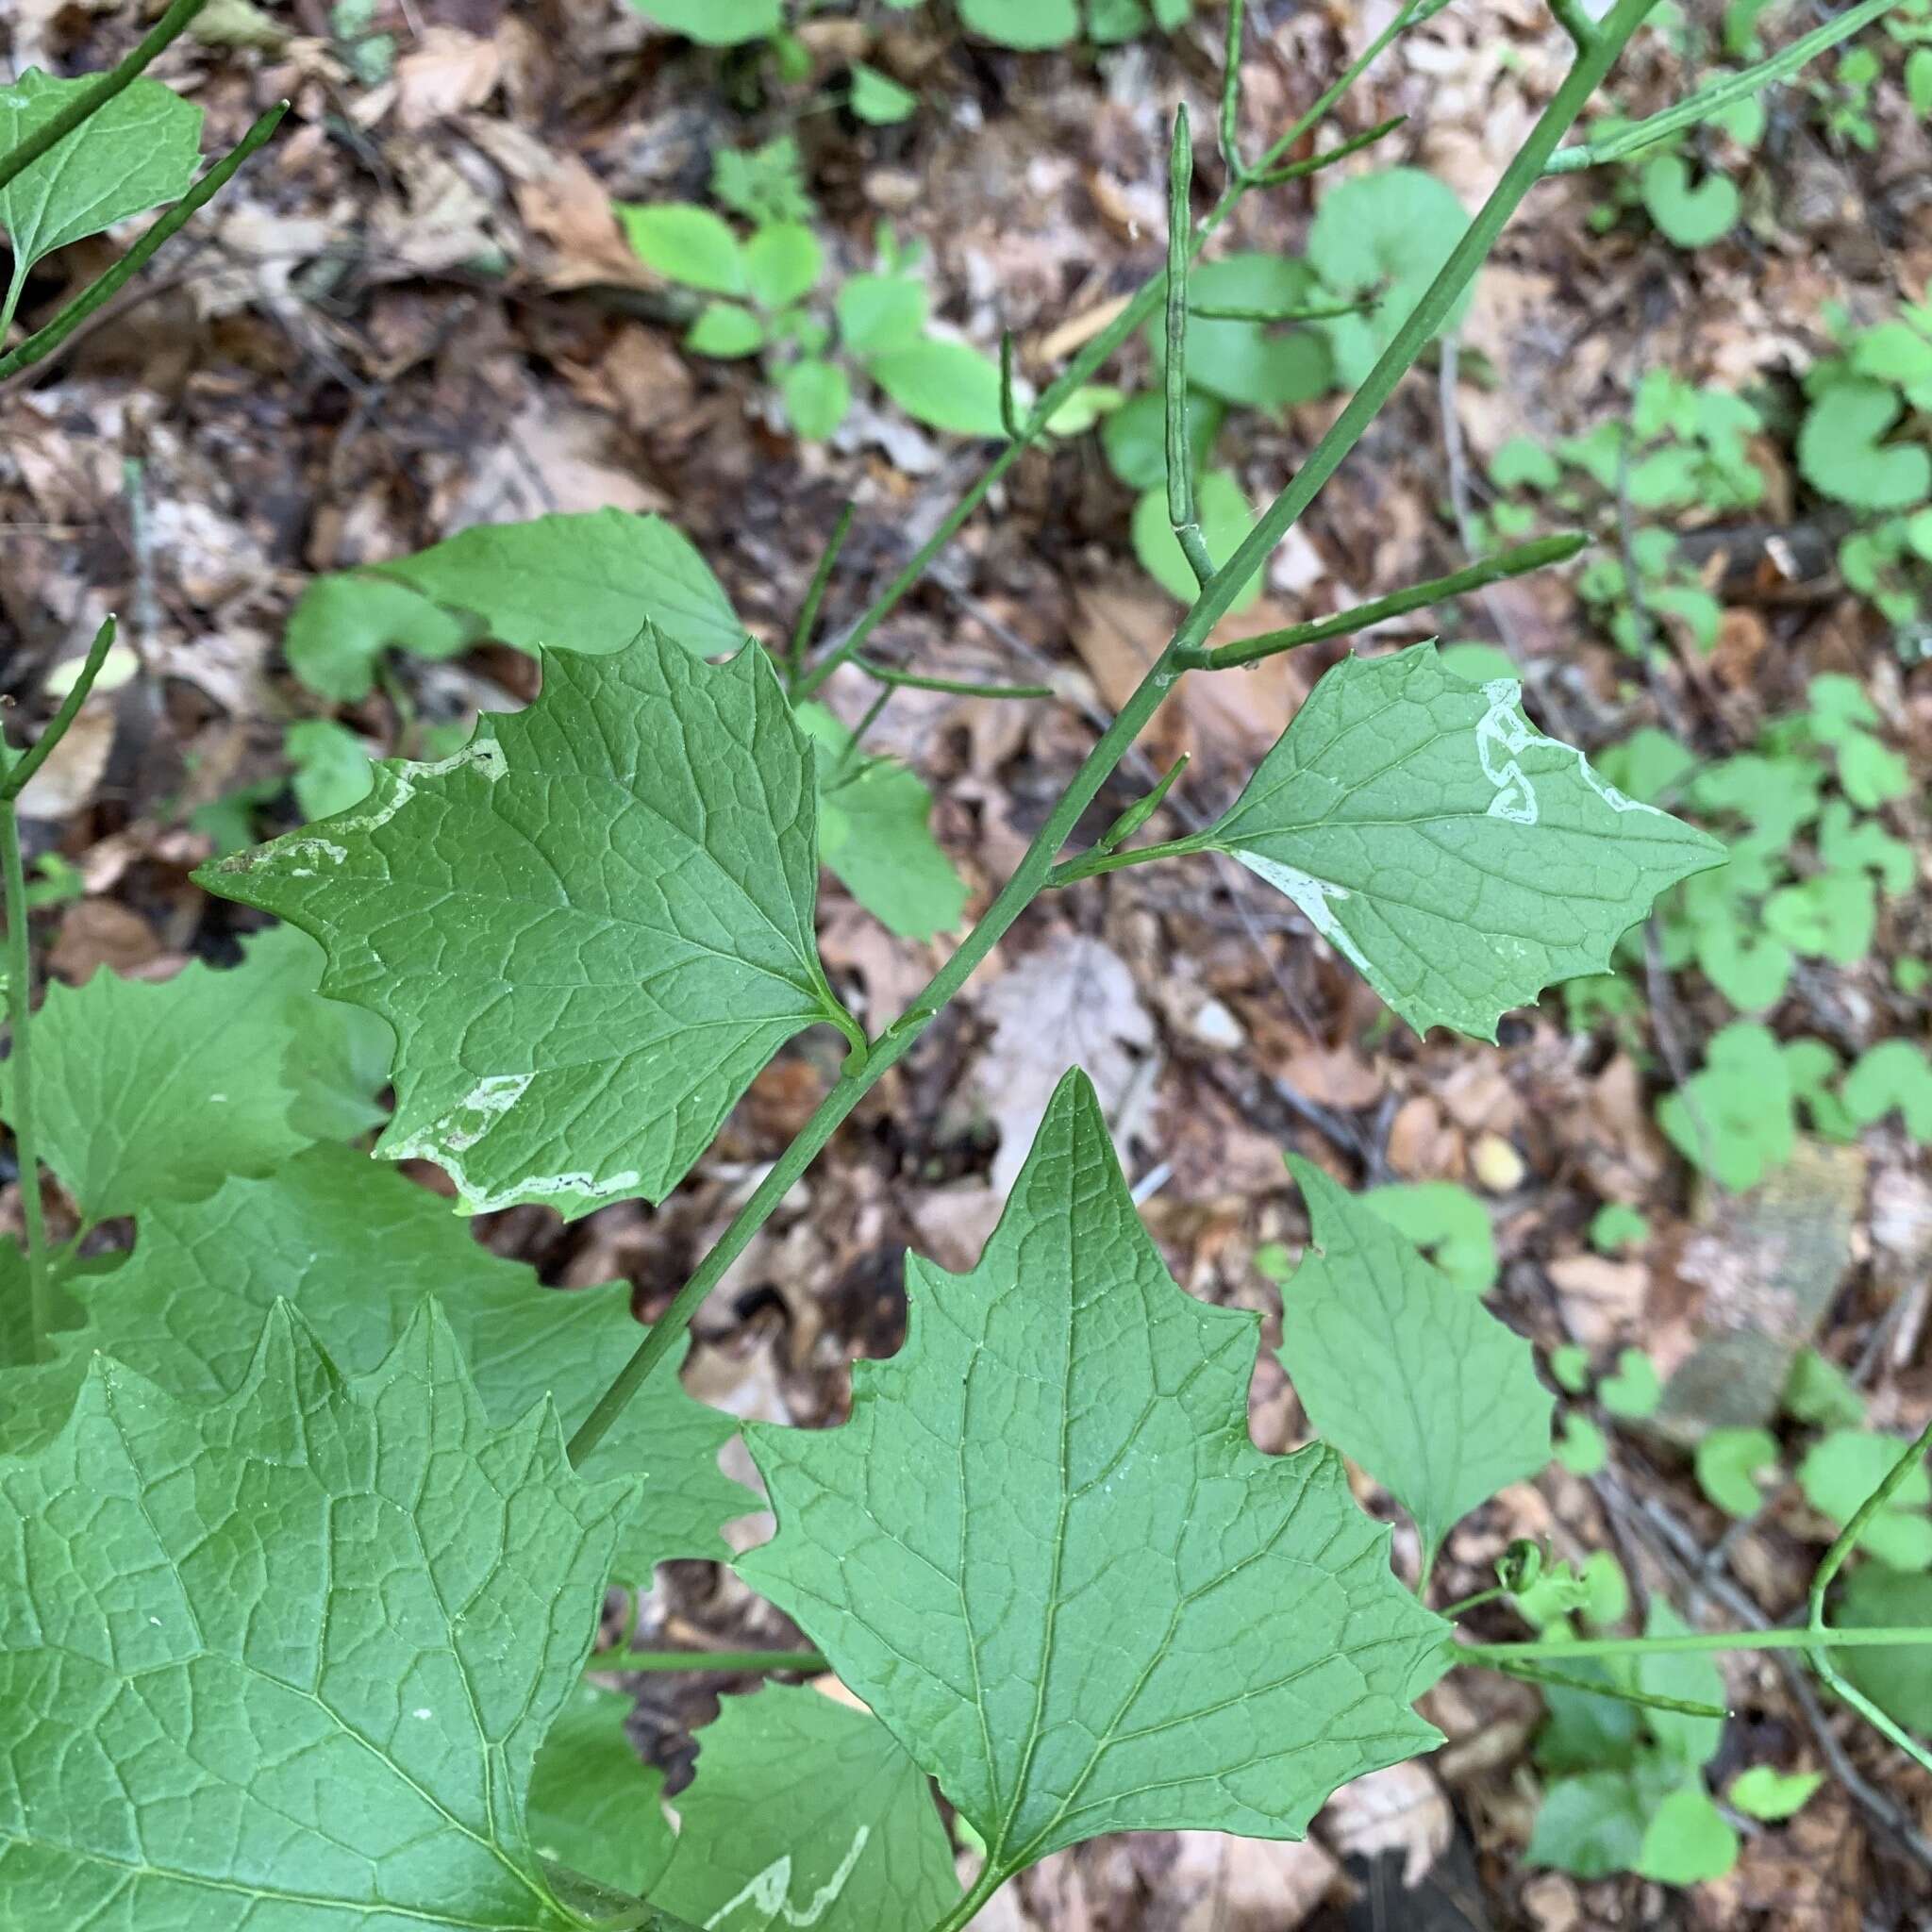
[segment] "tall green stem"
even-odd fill
[[[0,886],[4,886],[6,930],[6,1004],[10,1047],[7,1064],[11,1121],[18,1170],[29,1285],[29,1360],[46,1360],[53,1316],[46,1234],[42,1202],[29,1042],[31,968],[27,902],[17,810],[11,792],[0,798]]]
[[[1136,331],[1154,317],[1165,298],[1167,278],[1164,271],[1142,285],[1121,313],[1085,346],[1039,397],[1019,436],[1008,441],[893,579],[842,638],[798,683],[795,694],[808,697],[846,659],[861,649],[880,623],[924,576],[933,560],[965,525],[1077,388],[1089,381]],[[1410,0],[1345,71],[1271,146],[1256,172],[1263,171],[1311,129],[1410,23],[1431,9],[1439,0]],[[1189,240],[1189,258],[1197,255],[1256,181],[1252,174],[1234,177]]]
[[[1260,519],[1250,537],[1210,579],[1171,640],[1083,763],[986,914],[905,1013],[839,1081],[753,1193],[570,1441],[570,1457],[577,1464],[599,1443],[636,1391],[678,1343],[697,1308],[858,1101],[905,1054],[1050,879],[1058,854],[1106,781],[1187,668],[1205,660],[1204,642],[1245,583],[1357,441],[1448,313],[1515,208],[1541,174],[1542,165],[1655,0],[1618,0],[1591,48],[1573,68],[1465,236],[1303,468]]]

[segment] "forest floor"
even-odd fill
[[[27,702],[114,608],[141,673],[90,709],[29,833],[79,876],[42,926],[47,974],[165,975],[192,956],[227,962],[250,915],[205,897],[188,874],[211,848],[196,809],[247,792],[263,832],[294,823],[282,742],[292,719],[329,714],[387,755],[408,722],[528,701],[534,661],[488,643],[444,664],[403,660],[375,696],[332,711],[291,679],[279,649],[291,605],[315,575],[418,549],[472,524],[610,506],[665,513],[696,542],[753,633],[782,642],[841,505],[858,514],[824,608],[825,636],[861,610],[974,476],[988,450],[862,404],[828,444],[790,436],[755,365],[687,354],[675,294],[629,253],[609,201],[704,200],[715,153],[795,136],[833,258],[865,267],[881,220],[925,244],[936,313],[985,351],[1012,330],[1023,374],[1040,382],[1160,263],[1168,120],[1177,97],[1213,125],[1219,20],[1101,53],[1016,56],[968,42],[937,8],[806,24],[807,76],[690,45],[614,0],[394,0],[373,13],[393,58],[359,59],[325,0],[223,11],[238,44],[182,43],[156,71],[206,108],[214,150],[279,95],[294,103],[278,139],[158,268],[33,375],[0,386],[0,691]],[[890,1355],[904,1337],[903,1254],[970,1265],[1058,1074],[1075,1061],[1093,1074],[1155,1236],[1188,1291],[1280,1322],[1279,1267],[1307,1239],[1282,1153],[1305,1153],[1354,1186],[1449,1180],[1480,1201],[1499,1258],[1492,1306],[1541,1345],[1581,1344],[1601,1371],[1636,1346],[1667,1376],[1744,1319],[1843,1368],[1877,1428],[1915,1431],[1932,1412],[1932,1196],[1923,1147],[1892,1118],[1741,1191],[1712,1186],[1659,1136],[1653,1110],[1733,1014],[1692,968],[1633,970],[1628,1010],[1577,1011],[1554,992],[1488,1043],[1409,1031],[1259,880],[1208,859],[1123,873],[1041,900],[820,1159],[701,1313],[688,1385],[735,1414],[819,1425],[842,1418],[852,1357]],[[1629,212],[1594,230],[1602,177],[1572,175],[1535,192],[1481,278],[1455,355],[1433,351],[1275,558],[1243,631],[1300,621],[1457,568],[1496,451],[1623,417],[1645,371],[1785,397],[1829,345],[1829,306],[1876,323],[1932,286],[1932,156],[1924,121],[1880,92],[1869,151],[1823,128],[1812,95],[1774,90],[1732,233],[1687,252]],[[1447,1748],[1337,1801],[1305,1847],[1169,1834],[1098,1842],[1048,1860],[985,1915],[1002,1932],[1413,1927],[1897,1929],[1932,1923],[1932,1785],[1870,1733],[1823,1710],[1773,1658],[1736,1657],[1717,1785],[1756,1762],[1837,1772],[1789,1824],[1750,1824],[1730,1874],[1688,1889],[1528,1869],[1541,1699],[1527,1685],[1463,1673],[1426,1701]],[[949,677],[1049,683],[1034,704],[901,691],[873,732],[931,788],[935,830],[982,908],[1178,611],[1133,560],[1124,489],[1089,434],[1035,449],[874,640],[881,657]],[[1723,608],[1707,651],[1672,626],[1646,678],[1558,573],[1389,625],[1374,648],[1435,634],[1507,647],[1542,724],[1595,753],[1653,724],[1704,758],[1746,748],[1824,673],[1856,678],[1914,782],[1884,813],[1926,879],[1932,680],[1837,571],[1834,525],[1774,429],[1752,440],[1762,504],[1698,527],[1701,580]],[[1670,1429],[1604,1414],[1607,1459],[1513,1489],[1451,1537],[1441,1598],[1481,1591],[1511,1538],[1615,1553],[1632,1586],[1694,1616],[1790,1618],[1831,1530],[1789,1479],[1743,1524],[1714,1508],[1690,1471],[1697,1410]],[[1365,162],[1424,167],[1474,207],[1557,83],[1569,45],[1535,0],[1458,0],[1374,68],[1324,139],[1409,117]],[[690,1183],[661,1209],[622,1204],[568,1225],[536,1207],[485,1218],[479,1237],[567,1287],[625,1276],[651,1315],[836,1075],[837,1043],[810,1034],[769,1066]],[[1184,751],[1189,805],[1217,812],[1344,644],[1183,685],[1092,815],[1095,831]],[[1927,1031],[1924,990],[1895,963],[1925,954],[1932,920],[1916,891],[1888,900],[1864,959],[1803,963],[1768,1024],[1860,1049]],[[1244,114],[1257,134],[1291,120],[1393,9],[1276,1],[1252,8]],[[795,1642],[791,1627],[713,1564],[675,1563],[641,1607],[637,1641],[728,1647]],[[894,938],[827,880],[820,909],[824,961],[872,1027],[903,1008],[943,946]],[[105,65],[132,41],[140,9],[112,0],[11,0],[12,67]],[[1222,446],[1255,501],[1277,490],[1341,404],[1242,413]],[[674,1770],[728,1677],[641,1681],[638,1738]],[[1232,243],[1298,254],[1324,179],[1244,201]],[[1614,82],[1620,112],[1653,112],[1690,83],[1669,41],[1649,35]],[[840,106],[840,80],[863,57],[926,103],[902,125],[868,126]],[[1307,1424],[1266,1345],[1252,1414],[1263,1448],[1293,1446]],[[28,325],[116,249],[103,239],[29,281]],[[1591,1245],[1605,1203],[1638,1210],[1641,1236]],[[825,695],[855,720],[871,689],[841,671]],[[1145,385],[1138,341],[1111,379]]]

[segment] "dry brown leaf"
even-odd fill
[[[416,131],[483,104],[495,90],[502,76],[502,57],[494,42],[444,25],[425,26],[411,50],[397,59],[394,74],[397,122],[402,128]]]
[[[1274,1070],[1278,1077],[1302,1097],[1331,1108],[1351,1111],[1374,1105],[1381,1098],[1385,1085],[1382,1074],[1351,1044],[1331,1049],[1308,1048],[1291,1055]]]
[[[1305,675],[1291,653],[1237,671],[1189,675],[1163,705],[1148,730],[1172,741],[1171,748],[1147,747],[1158,763],[1184,748],[1250,766],[1286,729],[1307,689]],[[1147,581],[1121,575],[1080,588],[1073,641],[1109,709],[1118,711],[1171,637],[1179,617],[1173,601]],[[1294,622],[1282,608],[1264,600],[1213,633],[1217,642]]]
[[[498,254],[501,248],[492,227],[495,211],[489,198],[446,157],[419,140],[397,140],[388,149],[405,193],[401,203],[387,196],[375,203],[370,221],[370,253],[365,269],[372,281],[394,280],[447,273],[475,259]]]
[[[1001,1136],[991,1176],[995,1192],[1003,1198],[1018,1176],[1054,1089],[1070,1067],[1083,1068],[1094,1084],[1103,1111],[1111,1119],[1128,1094],[1140,1058],[1154,1044],[1155,1029],[1124,960],[1103,942],[1081,935],[1062,934],[1009,968],[981,1000],[981,1012],[994,1030],[973,1073],[973,1090]]]
[[[1404,1857],[1403,1883],[1410,1889],[1419,1883],[1452,1842],[1455,1821],[1446,1796],[1431,1772],[1419,1760],[1407,1760],[1354,1780],[1339,1789],[1320,1816],[1341,1853],[1371,1858],[1384,1852],[1400,1852]]]
[[[72,815],[92,799],[107,770],[116,733],[116,709],[112,697],[97,694],[88,702],[17,797],[17,808],[23,819],[58,822]]]
[[[510,521],[555,511],[587,511],[613,508],[641,512],[669,508],[668,499],[629,471],[617,467],[608,454],[613,425],[601,412],[575,406],[553,394],[529,400],[492,445],[467,450],[447,479],[447,493],[434,506],[438,526],[449,534],[474,524]]]
[[[1141,1932],[1293,1932],[1334,1889],[1341,1874],[1335,1858],[1314,1841],[1268,1841],[1204,1831],[1139,1835],[1127,1844],[1151,1896],[1136,1923]]]
[[[121,976],[132,975],[160,958],[164,947],[147,920],[113,900],[93,897],[75,905],[64,917],[58,936],[47,956],[47,967],[56,975],[72,984],[80,985],[103,967]]]
[[[1640,1330],[1648,1291],[1649,1272],[1645,1264],[1581,1253],[1550,1261],[1546,1272],[1561,1296],[1569,1326],[1575,1339],[1587,1347],[1597,1347]]]

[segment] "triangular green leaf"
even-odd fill
[[[0,190],[0,225],[10,240],[16,286],[42,257],[184,193],[193,180],[204,112],[154,80],[140,77]],[[96,77],[57,78],[29,68],[14,85],[0,90],[0,154],[6,154],[56,118]]]
[[[699,1732],[696,1781],[675,1800],[682,1822],[669,1870],[651,1894],[653,1901],[696,1924],[744,1932],[777,1932],[807,1925],[818,1932],[879,1932],[879,1928],[926,1928],[959,1899],[950,1847],[924,1776],[879,1721],[808,1689],[769,1686],[755,1695],[725,1698],[716,1722]]]
[[[1091,1083],[1077,1072],[1061,1082],[994,1235],[970,1275],[908,1261],[909,1337],[897,1357],[855,1365],[852,1421],[828,1432],[758,1425],[747,1432],[779,1522],[777,1538],[740,1561],[745,1578],[793,1615],[986,1841],[993,1870],[1007,1872],[1095,1834],[1122,1829],[1208,1828],[1293,1838],[1339,1783],[1429,1748],[1436,1734],[1408,1707],[1441,1671],[1442,1624],[1401,1589],[1388,1568],[1388,1536],[1353,1505],[1338,1457],[1320,1447],[1275,1458],[1255,1449],[1246,1421],[1257,1318],[1199,1303],[1176,1288],[1137,1218]]]
[[[18,1453],[59,1428],[94,1352],[111,1356],[187,1402],[216,1403],[245,1378],[253,1340],[277,1298],[291,1302],[345,1374],[372,1371],[396,1342],[426,1295],[437,1294],[490,1415],[508,1422],[547,1395],[568,1429],[579,1424],[643,1337],[622,1283],[566,1292],[542,1288],[528,1266],[494,1256],[430,1192],[343,1148],[314,1147],[266,1180],[232,1180],[211,1198],[190,1206],[166,1201],[142,1212],[136,1251],[111,1276],[69,1282],[87,1325],[61,1337],[58,1361],[10,1377],[0,1446]],[[631,1405],[583,1466],[586,1478],[641,1478],[640,1504],[622,1527],[613,1574],[622,1581],[647,1586],[655,1563],[674,1557],[724,1557],[721,1524],[756,1506],[754,1495],[720,1472],[717,1452],[738,1427],[734,1418],[691,1400],[670,1375]]]
[[[1546,985],[1607,970],[1615,942],[1666,887],[1722,859],[1721,845],[1659,810],[1629,800],[1597,777],[1580,753],[1535,731],[1523,717],[1520,686],[1508,678],[1472,688],[1447,673],[1426,642],[1386,658],[1348,658],[1325,675],[1207,842],[1228,852],[1288,894],[1315,926],[1419,1032],[1437,1023],[1491,1040],[1501,1012],[1534,999]]]
[[[279,928],[246,941],[242,966],[220,972],[196,962],[160,985],[126,980],[101,970],[78,990],[52,987],[34,1025],[34,1061],[42,1154],[91,1222],[136,1211],[156,1200],[204,1196],[232,1174],[262,1175],[367,1106],[372,1085],[358,1091],[357,1067],[368,1068],[367,1032],[346,1027],[316,991],[322,958],[314,943],[293,928]]]
[[[420,553],[368,567],[376,576],[408,586],[451,611],[466,613],[493,639],[533,653],[554,645],[583,653],[617,652],[631,644],[645,623],[698,656],[712,657],[739,651],[746,636],[720,585],[690,540],[663,518],[610,508],[593,512],[548,515],[525,522],[473,526]]]
[[[480,719],[468,747],[437,763],[378,762],[370,797],[353,810],[201,870],[209,890],[277,912],[322,940],[330,957],[322,990],[380,1013],[397,1032],[396,1114],[376,1150],[391,1158],[427,1158],[446,1168],[471,1213],[534,1201],[577,1215],[608,1199],[641,1194],[660,1200],[687,1172],[758,1069],[799,1029],[840,1011],[818,961],[813,926],[816,871],[812,760],[764,654],[754,646],[711,668],[647,626],[629,648],[609,657],[547,653],[542,695],[524,712]]]
[[[531,1932],[575,1927],[526,1840],[524,1795],[542,1732],[571,1693],[587,1654],[627,1486],[586,1483],[569,1468],[554,1414],[541,1406],[503,1430],[486,1421],[452,1335],[426,1307],[375,1373],[346,1385],[289,1310],[275,1310],[241,1390],[219,1406],[183,1404],[108,1357],[97,1358],[62,1435],[29,1459],[0,1459],[0,1729],[10,1740],[0,1797],[0,1883],[9,1917],[33,1924],[117,1924],[159,1932],[460,1925]]]
[[[550,1728],[537,1758],[528,1792],[531,1841],[543,1857],[622,1892],[651,1895],[671,1857],[675,1838],[660,1806],[663,1774],[641,1760],[625,1730],[625,1719],[633,1707],[633,1698],[585,1682],[577,1687]]]
[[[1425,1261],[1410,1241],[1306,1160],[1291,1156],[1289,1163],[1308,1208],[1314,1249],[1284,1290],[1282,1361],[1318,1434],[1381,1481],[1414,1518],[1429,1560],[1453,1524],[1509,1484],[1540,1474],[1549,1460],[1552,1398],[1537,1378],[1531,1344],[1489,1313],[1478,1298]]]

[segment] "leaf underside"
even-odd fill
[[[375,1021],[316,996],[322,955],[303,933],[283,927],[246,941],[242,964],[221,972],[195,961],[160,985],[118,977],[103,968],[77,990],[54,986],[35,1021],[34,1044],[41,1153],[91,1222],[136,1212],[153,1201],[204,1197],[231,1174],[263,1175],[318,1139],[357,1132],[375,1117],[368,1096],[380,1078],[362,1074]]]
[[[113,1276],[70,1283],[87,1325],[58,1337],[56,1361],[10,1376],[0,1449],[16,1453],[45,1441],[65,1422],[94,1353],[108,1355],[188,1403],[221,1402],[247,1378],[255,1339],[277,1299],[290,1302],[345,1374],[372,1373],[404,1334],[425,1295],[437,1294],[489,1414],[507,1423],[548,1396],[568,1429],[581,1421],[646,1333],[630,1316],[628,1285],[617,1283],[566,1292],[542,1287],[529,1267],[492,1255],[427,1191],[344,1148],[314,1147],[265,1180],[234,1180],[200,1204],[163,1203],[141,1213],[138,1247]],[[618,1581],[648,1586],[656,1562],[677,1557],[723,1557],[722,1524],[756,1506],[753,1494],[720,1472],[717,1452],[737,1428],[736,1419],[691,1400],[671,1374],[630,1407],[584,1465],[585,1477],[641,1479],[640,1501],[620,1525],[613,1573]]]
[[[468,747],[438,763],[381,762],[360,806],[198,873],[209,890],[282,915],[321,940],[329,956],[322,991],[380,1013],[396,1031],[396,1113],[376,1150],[389,1158],[431,1158],[449,1173],[469,1213],[536,1201],[575,1216],[613,1197],[662,1198],[682,1178],[750,1081],[788,1038],[837,1009],[815,952],[816,860],[812,760],[764,654],[754,647],[713,668],[647,625],[625,650],[606,656],[546,652],[542,695],[525,712],[481,719]]]
[[[277,1307],[239,1391],[217,1405],[180,1403],[121,1364],[98,1357],[62,1434],[31,1457],[0,1461],[0,1882],[12,1924],[139,1927],[141,1932],[400,1932],[422,1924],[549,1932],[574,1925],[525,1840],[524,1804],[533,1754],[582,1669],[628,1486],[585,1483],[569,1469],[555,1415],[541,1406],[501,1431],[488,1424],[447,1325],[426,1306],[375,1373],[346,1385],[291,1312]]]
[[[694,1924],[730,1932],[778,1932],[808,1925],[819,1932],[862,1932],[931,1926],[959,1899],[951,1849],[924,1775],[878,1720],[811,1690],[773,1685],[753,1695],[724,1698],[716,1722],[698,1732],[697,1778],[676,1800],[682,1824],[667,1873],[651,1893],[653,1901]]]
[[[1348,658],[1324,675],[1209,839],[1285,893],[1402,1017],[1420,1032],[1438,1023],[1492,1041],[1499,1017],[1558,981],[1607,971],[1615,942],[1672,883],[1724,860],[1718,841],[1607,786],[1578,752],[1535,731],[1523,717],[1520,685],[1507,678],[1474,687],[1452,675],[1428,642],[1383,658]]]
[[[1320,1447],[1275,1458],[1253,1447],[1245,1414],[1257,1335],[1253,1315],[1201,1305],[1176,1288],[1136,1216],[1090,1082],[1075,1073],[1060,1084],[999,1226],[970,1275],[908,1262],[909,1339],[891,1361],[856,1365],[852,1422],[838,1430],[749,1430],[780,1524],[776,1539],[740,1561],[741,1574],[793,1616],[985,1839],[995,1867],[1008,1871],[1094,1834],[1121,1829],[1207,1828],[1293,1838],[1339,1783],[1429,1748],[1437,1734],[1408,1707],[1435,1675],[1443,1628],[1390,1574],[1387,1532],[1355,1508],[1337,1456]]]

